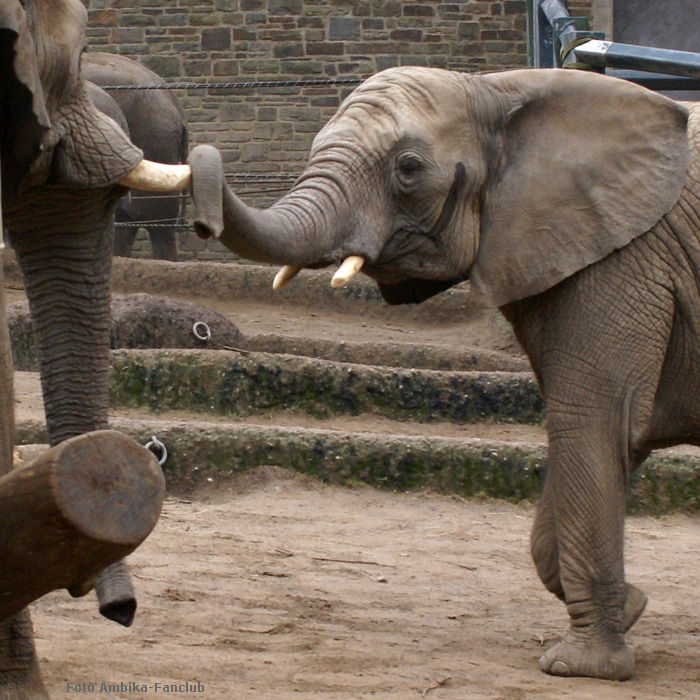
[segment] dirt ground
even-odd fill
[[[421,493],[387,493],[364,488],[331,487],[271,466],[183,495],[169,493],[156,532],[129,558],[140,602],[135,624],[127,630],[100,618],[93,593],[77,601],[61,590],[32,605],[38,651],[47,685],[53,698],[176,698],[294,700],[312,699],[551,700],[648,700],[700,697],[700,602],[692,595],[699,587],[700,520],[682,516],[628,519],[627,577],[650,595],[648,610],[627,638],[636,652],[637,671],[626,684],[550,678],[539,671],[536,658],[566,629],[565,609],[539,583],[529,557],[529,534],[534,508]],[[244,333],[275,332],[374,340],[380,337],[402,342],[462,343],[460,326],[429,327],[372,317],[330,316],[247,304],[226,310]],[[25,417],[42,411],[35,375],[19,374],[18,410]],[[340,430],[389,430],[374,418],[335,419],[332,428]],[[508,349],[508,339],[497,332],[487,340],[496,350]],[[516,426],[503,426],[503,437],[522,438]],[[540,429],[527,428],[533,439],[542,439]]]
[[[184,499],[169,496],[156,531],[130,559],[141,604],[134,625],[126,630],[99,618],[93,595],[74,601],[64,591],[52,594],[33,605],[37,645],[52,698],[74,697],[76,684],[92,684],[94,689],[79,697],[102,698],[310,699],[415,698],[474,700],[561,700],[693,698],[700,694],[700,606],[692,593],[698,586],[697,557],[700,550],[700,522],[678,515],[660,520],[632,517],[628,524],[628,576],[650,595],[649,609],[628,637],[636,652],[637,671],[633,679],[623,684],[580,679],[555,679],[537,669],[538,656],[565,628],[564,608],[541,587],[528,557],[528,535],[533,509],[495,502],[477,503],[444,496],[329,487],[279,469],[263,468]],[[194,683],[195,691],[166,693],[162,688]],[[121,683],[147,689],[130,692],[107,688]]]

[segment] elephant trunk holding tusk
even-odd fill
[[[206,145],[197,147],[190,153],[189,164],[197,174],[192,183],[192,191],[195,207],[194,227],[202,237],[214,236],[233,251],[241,255],[262,262],[283,264],[273,281],[273,290],[281,289],[307,265],[317,264],[313,252],[298,245],[299,236],[304,236],[308,245],[321,236],[324,229],[332,235],[323,219],[315,220],[305,213],[306,185],[300,186],[299,191],[293,191],[277,206],[271,210],[259,211],[245,205],[225,184],[220,153],[214,148]],[[364,265],[366,257],[358,254],[336,255],[341,264],[330,282],[333,288],[341,287],[355,277]],[[321,176],[319,181],[313,187],[325,200],[333,196],[334,182]],[[289,262],[295,259],[296,251],[303,252],[304,257],[299,264]],[[313,230],[313,235],[303,235],[307,230]],[[261,247],[252,241],[265,244]]]

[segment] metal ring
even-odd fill
[[[145,444],[144,447],[152,452],[158,458],[158,462],[161,467],[163,467],[167,460],[168,456],[168,452],[166,446],[154,436],[152,436],[150,441]]]
[[[198,321],[194,323],[192,328],[192,332],[196,339],[204,342],[208,342],[211,338],[211,331],[209,327],[205,322]]]

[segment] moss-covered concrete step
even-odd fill
[[[530,365],[525,357],[483,348],[455,348],[437,345],[385,342],[358,342],[264,333],[247,337],[249,348],[254,351],[281,354],[290,354],[348,363],[452,371],[504,371],[509,372],[530,371]]]
[[[484,497],[518,501],[536,499],[541,489],[545,464],[545,445],[451,438],[400,436],[298,428],[286,428],[247,424],[123,419],[115,418],[111,426],[145,445],[154,435],[167,447],[168,455],[164,468],[169,489],[182,492],[202,481],[223,482],[227,475],[263,465],[274,465],[313,475],[330,483],[347,485],[361,483],[388,489],[428,489],[470,497]],[[656,514],[673,511],[700,512],[700,461],[696,456],[667,450],[653,454],[633,477],[628,505],[630,511]],[[46,431],[43,423],[22,419],[17,426],[18,443],[45,443]]]
[[[314,416],[376,414],[397,420],[469,422],[485,421],[529,423],[540,421],[542,414],[542,400],[533,374],[524,372],[450,372],[380,367],[332,362],[296,356],[218,351],[123,350],[112,353],[111,404],[115,406],[147,407],[153,411],[184,410],[242,416],[281,410],[304,412]]]

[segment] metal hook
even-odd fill
[[[194,323],[192,328],[192,332],[196,339],[204,342],[208,342],[211,338],[211,331],[209,327],[205,322],[198,321]]]
[[[150,450],[158,458],[158,462],[161,467],[163,467],[167,460],[168,456],[168,452],[166,447],[154,434],[149,442],[144,445],[145,448]]]

